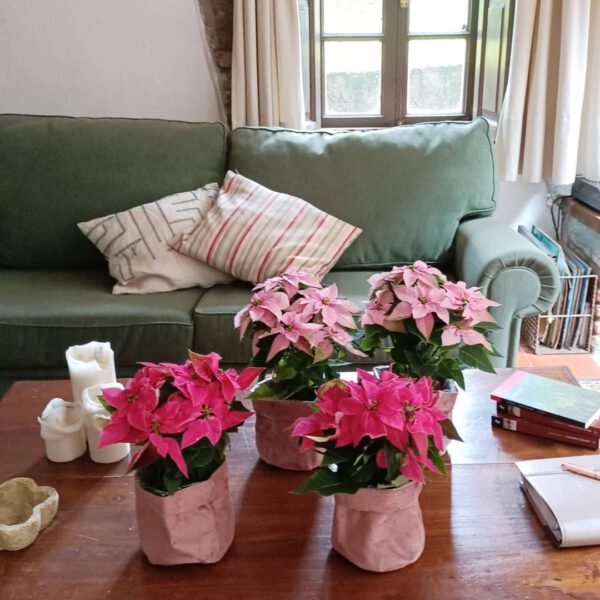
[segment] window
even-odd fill
[[[323,127],[378,127],[420,121],[472,118],[477,26],[478,0],[301,0],[299,4],[303,49],[303,69],[307,118]]]

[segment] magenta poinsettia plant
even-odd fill
[[[266,368],[271,377],[263,382],[250,395],[254,398],[266,398],[314,400],[316,389],[323,383],[339,376],[338,368],[344,364],[341,360],[348,353],[364,356],[354,345],[355,335],[357,327],[353,314],[359,312],[359,307],[339,296],[336,284],[324,288],[312,274],[296,271],[288,271],[282,275],[271,278],[255,287],[249,303],[235,317],[235,326],[240,328],[242,337],[251,336],[253,356],[250,365]]]
[[[378,378],[359,368],[356,382],[335,380],[321,386],[317,393],[316,412],[311,416],[297,420],[293,428],[293,435],[301,438],[301,446],[306,449],[315,447],[324,454],[322,464],[307,481],[295,490],[298,494],[314,491],[320,494],[353,493],[364,487],[394,488],[403,486],[411,481],[425,483],[424,468],[436,473],[446,473],[440,454],[444,447],[443,433],[455,439],[460,439],[448,417],[436,406],[437,398],[430,378],[413,379],[399,376],[391,371],[383,371]]]
[[[371,355],[379,347],[391,352],[392,368],[396,373],[416,377],[428,376],[433,378],[435,386],[440,387],[446,379],[453,379],[463,388],[464,382],[461,369],[466,366],[476,367],[486,371],[494,372],[489,356],[498,356],[489,340],[489,333],[498,327],[488,309],[499,305],[482,294],[479,288],[474,287],[468,288],[464,282],[452,282],[439,270],[419,260],[411,265],[394,267],[391,271],[374,275],[369,280],[371,287],[369,299],[361,320],[364,332],[360,342],[361,349]]]
[[[206,480],[223,463],[229,435],[251,415],[235,397],[238,391],[247,389],[262,372],[262,368],[247,368],[239,374],[233,369],[220,369],[221,357],[215,353],[204,355],[189,352],[189,360],[182,364],[162,363],[141,363],[142,367],[122,390],[118,388],[104,388],[99,399],[111,415],[110,421],[101,432],[100,447],[124,442],[138,445],[129,467],[137,466],[137,475],[144,488],[160,495],[173,493],[185,485]]]

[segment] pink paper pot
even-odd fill
[[[332,533],[332,545],[335,550],[354,564],[363,569],[376,572],[385,572],[399,569],[416,561],[422,554],[425,543],[425,533],[419,499],[422,485],[414,481],[401,488],[389,489],[363,488],[355,494],[336,494]]]
[[[169,565],[191,563],[201,563],[206,564],[218,562],[225,554],[233,542],[235,526],[235,520],[229,493],[227,464],[223,463],[207,481],[196,483],[181,489],[171,496],[159,496],[144,490],[137,479],[135,489],[136,511],[141,549],[153,565]]]
[[[296,400],[257,400],[253,401],[253,407],[256,414],[256,445],[260,458],[266,463],[283,469],[301,471],[311,470],[319,466],[322,460],[322,455],[314,450],[300,450],[300,439],[291,436],[292,426],[298,418],[310,416],[313,412],[310,407],[310,403]]]

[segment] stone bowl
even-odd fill
[[[0,550],[21,550],[34,542],[40,531],[47,527],[57,513],[59,498],[57,491],[53,488],[46,486],[38,486],[33,479],[19,477],[6,481],[0,485]]]

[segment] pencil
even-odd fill
[[[587,477],[598,480],[600,480],[600,471],[596,471],[568,463],[564,463],[560,465],[563,470],[571,472],[575,474]]]

